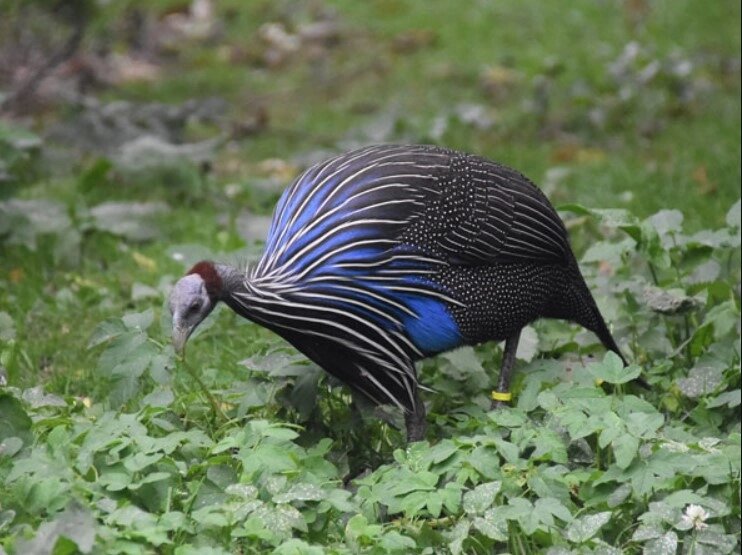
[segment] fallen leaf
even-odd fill
[[[24,272],[22,268],[17,267],[10,270],[9,275],[9,279],[11,282],[16,284],[21,282],[24,277]]]
[[[161,72],[160,66],[146,60],[129,56],[124,54],[115,54],[111,56],[110,64],[111,66],[111,74],[110,79],[113,84],[123,84],[133,82],[153,82],[160,78]]]
[[[586,147],[582,147],[575,145],[564,145],[557,148],[552,155],[553,162],[575,162],[579,164],[588,164],[603,161],[606,157],[605,151],[596,148]]]
[[[397,53],[404,54],[409,54],[421,49],[434,45],[437,41],[437,34],[434,30],[428,29],[410,29],[401,32],[394,37],[392,41],[392,50]]]
[[[598,267],[598,273],[602,276],[607,276],[609,277],[615,275],[615,267],[609,262],[605,260],[600,260]]]
[[[696,182],[699,193],[703,195],[707,195],[715,193],[717,190],[717,185],[709,180],[707,170],[705,165],[701,165],[696,168],[691,175],[692,179]]]
[[[136,251],[132,251],[132,257],[139,268],[148,271],[152,272],[156,271],[157,267],[155,260],[140,253]]]
[[[257,169],[264,176],[279,180],[287,183],[295,177],[299,170],[292,164],[282,159],[276,158],[270,158],[262,161],[258,164]]]
[[[518,81],[519,77],[518,73],[512,69],[504,66],[495,65],[493,66],[486,66],[481,72],[479,80],[481,86],[488,95],[498,97]]]

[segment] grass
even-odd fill
[[[107,97],[179,101],[198,95],[215,94],[229,98],[236,121],[252,110],[252,100],[267,105],[271,123],[266,131],[239,143],[221,158],[225,166],[236,158],[239,170],[228,173],[218,167],[218,179],[205,178],[198,199],[178,174],[170,178],[166,189],[158,185],[157,175],[143,183],[112,181],[100,183],[84,194],[90,204],[109,197],[178,201],[164,221],[165,232],[157,244],[144,246],[144,253],[158,261],[169,244],[195,242],[219,251],[217,214],[226,208],[220,184],[235,181],[248,189],[258,163],[265,158],[285,158],[320,148],[333,148],[338,140],[384,117],[402,131],[382,138],[430,141],[431,122],[462,102],[480,103],[496,114],[495,125],[483,131],[453,120],[438,143],[479,153],[514,166],[541,183],[550,167],[566,167],[565,178],[548,192],[555,204],[577,202],[592,206],[622,206],[643,217],[665,208],[682,210],[691,229],[720,225],[726,210],[738,196],[740,179],[739,80],[718,69],[739,51],[739,5],[721,2],[707,8],[692,2],[656,3],[639,16],[618,4],[577,3],[565,11],[562,2],[523,2],[518,10],[496,4],[465,11],[453,4],[367,2],[334,5],[343,33],[342,46],[326,51],[318,63],[298,55],[275,70],[228,65],[215,49],[192,45],[181,54],[183,64],[172,65],[153,85],[133,84],[106,92]],[[574,126],[586,109],[601,105],[600,94],[606,94],[608,104],[617,91],[607,69],[630,41],[636,41],[650,53],[637,66],[672,55],[692,61],[711,86],[677,115],[661,114],[662,130],[650,139],[637,134],[638,116],[648,114],[641,95],[622,108],[627,113],[604,129]],[[111,257],[105,246],[93,261],[84,256],[81,267],[69,270],[120,295],[136,279],[155,285],[162,271],[178,272],[170,263],[149,276],[131,263],[130,255]],[[10,252],[6,271],[36,265],[14,289],[14,316],[28,313],[44,287],[56,291],[72,278],[66,268],[48,268],[45,257]],[[288,17],[280,6],[257,2],[239,9],[240,16],[226,30],[226,43],[255,48],[258,23],[278,17],[293,25],[309,17],[309,8]],[[27,187],[23,196],[43,198],[51,196],[72,204],[80,192],[73,177]],[[80,351],[99,314],[92,315],[71,336],[50,325],[52,351]],[[489,97],[479,80],[486,66],[504,67],[515,76],[498,97]],[[550,108],[544,115],[523,107],[534,94],[534,82],[549,74]],[[423,40],[410,54],[394,52],[395,39],[413,29],[432,33],[432,45]],[[586,83],[595,97],[587,100],[572,99],[569,91],[577,83]],[[39,363],[34,363],[17,377],[24,384],[36,383]],[[64,382],[70,377],[68,362],[44,371]],[[268,196],[251,207],[261,213],[269,213],[276,196]],[[226,206],[227,220],[235,218],[238,206]],[[28,360],[41,361],[48,354],[34,351]],[[64,307],[57,316],[64,320],[75,307]],[[314,75],[317,63],[324,67],[322,82]],[[64,388],[76,390],[75,379]]]
[[[464,101],[486,104],[496,115],[496,124],[484,131],[453,125],[438,141],[453,147],[477,152],[519,168],[539,182],[549,167],[563,164],[576,172],[564,184],[563,194],[572,201],[604,206],[624,206],[643,216],[670,205],[688,214],[693,226],[719,224],[725,208],[734,201],[740,179],[739,148],[739,78],[723,69],[739,55],[739,5],[722,1],[707,9],[692,2],[657,2],[636,13],[622,4],[573,3],[568,11],[561,2],[522,2],[518,9],[495,3],[464,11],[455,3],[369,2],[335,5],[344,32],[342,45],[315,60],[299,55],[276,70],[252,71],[195,48],[196,53],[183,55],[186,62],[198,56],[201,63],[187,73],[180,72],[155,84],[119,89],[116,96],[178,100],[190,98],[193,91],[230,97],[238,114],[260,104],[266,105],[272,122],[269,131],[246,142],[238,156],[251,161],[330,146],[347,133],[392,111],[412,138],[428,140],[432,120]],[[637,73],[653,61],[689,60],[695,67],[696,98],[679,106],[673,88],[683,85],[660,77],[626,103],[615,105],[620,87],[632,86],[629,79],[615,80],[608,69],[631,41],[644,49],[632,67]],[[256,24],[273,17],[292,25],[308,18],[309,8],[288,17],[282,7],[258,2],[239,10],[241,22],[226,32],[236,45],[254,50]],[[486,67],[502,68],[512,74],[492,99],[481,82]],[[604,127],[585,126],[586,113],[593,107],[613,111]],[[537,95],[538,86],[548,87],[548,110],[543,113],[523,107]],[[394,46],[405,35],[412,44],[407,53]],[[650,136],[640,130],[649,119],[657,120]],[[624,191],[643,192],[627,202],[620,199]],[[698,168],[705,168],[707,182],[693,177]],[[583,149],[595,150],[598,156],[579,157]],[[574,87],[586,90],[575,98]]]
[[[33,248],[17,244],[40,224],[0,225],[0,332],[0,362],[11,386],[0,405],[4,417],[32,416],[33,429],[0,427],[1,438],[24,437],[24,450],[0,456],[0,545],[12,552],[43,525],[81,517],[66,503],[75,498],[92,517],[99,544],[113,552],[216,548],[259,552],[295,540],[334,552],[407,552],[431,547],[466,552],[536,552],[548,548],[599,549],[606,541],[634,553],[661,538],[713,549],[699,529],[683,530],[682,513],[690,503],[706,506],[716,535],[739,538],[738,416],[732,400],[739,383],[739,244],[694,242],[695,231],[716,229],[735,234],[726,213],[740,195],[740,5],[734,2],[580,2],[460,3],[389,1],[301,3],[220,1],[217,13],[228,14],[222,34],[214,43],[182,43],[176,56],[166,58],[155,81],[127,83],[98,92],[102,100],[179,102],[212,94],[228,99],[228,124],[190,124],[186,137],[203,140],[265,110],[268,126],[252,135],[234,138],[218,150],[210,172],[186,165],[144,172],[121,172],[96,155],[73,156],[67,169],[51,172],[32,157],[27,179],[2,197],[59,202],[71,221],[37,237]],[[536,325],[537,358],[519,362],[518,407],[500,414],[487,412],[486,394],[499,363],[499,348],[492,345],[424,363],[423,376],[440,394],[430,396],[430,442],[404,452],[398,430],[355,408],[346,390],[317,378],[310,368],[274,370],[264,356],[285,345],[272,334],[222,309],[191,346],[188,359],[231,419],[227,424],[215,418],[209,400],[168,352],[164,294],[197,249],[227,260],[240,260],[258,253],[261,243],[240,237],[237,224],[245,211],[269,215],[281,191],[259,187],[267,178],[288,183],[306,155],[377,140],[432,142],[481,154],[513,166],[543,186],[554,203],[625,209],[637,218],[617,229],[601,220],[601,212],[568,215],[578,256],[590,248],[615,272],[606,277],[590,262],[584,268],[622,343],[654,385],[645,405],[619,382],[608,396],[593,386],[594,372],[615,383],[610,360],[576,369],[577,390],[617,416],[610,423],[569,393],[553,356],[586,356],[593,351],[592,337],[562,323]],[[280,21],[290,33],[325,9],[335,13],[340,41],[290,54],[278,67],[265,66],[258,30],[263,23]],[[154,241],[135,242],[94,221],[88,210],[108,200],[168,203]],[[230,521],[236,485],[256,487],[262,507],[276,520],[293,518],[295,528],[267,533],[256,520]],[[700,308],[688,314],[661,316],[647,308],[641,292],[652,284],[651,263],[661,288],[699,299]],[[150,364],[140,378],[123,377],[100,355],[141,332],[144,343],[127,356]],[[699,368],[712,368],[718,386],[692,396],[683,383]],[[117,510],[144,509],[158,521],[138,535]],[[173,432],[173,426],[190,434],[173,452],[142,447]],[[62,398],[59,407],[16,398],[37,384]],[[663,208],[684,213],[684,229],[656,234],[669,214],[641,223]],[[87,344],[105,320],[121,333],[91,350]],[[116,18],[112,7],[102,7],[89,48]],[[60,463],[49,479],[32,473],[51,452]],[[663,523],[652,520],[649,503],[665,503],[673,516]],[[640,49],[621,71],[611,70],[633,41]],[[143,331],[127,328],[121,317],[146,320],[151,309],[153,322]],[[347,493],[342,483],[368,468],[376,469]],[[693,272],[712,272],[715,263],[722,269],[708,284],[692,280]],[[688,449],[690,459],[678,460],[666,452],[676,443]],[[169,490],[139,482],[155,471],[164,482]],[[659,532],[645,541],[631,538],[641,525]],[[158,16],[176,4],[164,1],[143,8]],[[637,242],[617,257],[617,246],[629,233]],[[96,434],[110,434],[115,444],[89,444]],[[461,115],[467,104],[480,107],[474,122]],[[31,125],[39,132],[59,113],[48,114]],[[145,454],[163,458],[132,473]],[[286,170],[266,169],[265,159],[283,160]],[[640,75],[654,63],[658,72],[646,83]],[[128,477],[121,491],[110,485],[122,473]],[[637,421],[661,423],[658,428],[635,428]],[[250,371],[238,362],[250,356],[255,367]],[[187,253],[185,262],[173,259],[172,251]],[[117,511],[99,512],[112,499]],[[322,491],[295,493],[308,484]],[[608,499],[629,487],[625,499]],[[635,438],[613,443],[612,434]],[[92,474],[109,476],[97,486]],[[118,49],[129,48],[115,33]]]

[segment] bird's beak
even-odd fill
[[[191,333],[192,329],[176,320],[173,322],[172,335],[172,342],[174,349],[177,354],[182,356],[184,352],[186,343]]]

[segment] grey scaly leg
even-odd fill
[[[424,404],[419,394],[417,387],[415,385],[415,410],[405,413],[405,420],[407,435],[407,443],[410,443],[423,440],[425,434],[427,425],[426,418],[426,412]]]
[[[493,394],[492,408],[504,406],[509,400],[494,398],[497,396],[509,396],[510,382],[521,330],[518,331],[506,339],[502,363],[496,390]]]

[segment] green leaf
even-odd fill
[[[0,124],[0,143],[11,147],[18,150],[32,150],[37,149],[42,146],[42,139],[38,135],[27,129],[15,123],[11,125],[10,122],[2,121]]]
[[[306,360],[302,355],[294,354],[290,354],[283,351],[275,351],[263,356],[254,356],[240,362],[250,370],[256,372],[263,372],[274,377],[296,377],[301,376],[311,368],[305,364]]]
[[[739,406],[742,402],[742,391],[739,389],[736,390],[725,392],[709,400],[706,406],[709,408],[715,408],[723,406],[727,406],[729,408],[733,408]]]
[[[726,224],[730,227],[739,229],[742,225],[741,224],[741,204],[742,200],[738,199],[732,206],[727,213],[725,218]]]
[[[737,535],[724,533],[720,526],[712,525],[706,529],[699,532],[697,537],[698,543],[705,545],[712,546],[716,552],[725,554],[730,553],[739,548],[739,539]]]
[[[673,531],[668,531],[659,537],[651,540],[646,543],[643,549],[644,555],[674,555],[677,553],[678,545],[678,539],[677,534]]]
[[[541,428],[536,431],[537,435],[534,441],[535,449],[531,455],[531,460],[550,460],[556,463],[567,464],[568,460],[567,445],[561,436],[553,430],[546,428]]]
[[[326,493],[319,487],[313,484],[301,483],[294,485],[285,493],[274,496],[273,500],[277,503],[286,503],[294,501],[318,501],[323,499]]]
[[[463,508],[465,512],[470,514],[475,513],[482,513],[492,505],[502,485],[501,481],[495,481],[484,483],[477,486],[472,490],[465,493],[463,497]]]
[[[6,457],[8,458],[12,457],[22,449],[23,445],[23,441],[18,437],[12,436],[10,437],[6,437],[0,441],[0,458]]]
[[[552,497],[547,497],[536,500],[534,507],[534,512],[541,522],[547,523],[550,527],[554,525],[553,521],[551,518],[552,515],[557,518],[565,522],[571,522],[573,519],[572,515],[569,510],[559,499]]]
[[[608,262],[617,267],[621,265],[624,256],[635,249],[636,243],[632,238],[627,238],[622,241],[616,243],[605,241],[599,241],[593,244],[586,250],[581,259],[582,263]]]
[[[378,543],[383,553],[392,553],[396,552],[409,553],[413,551],[417,546],[415,540],[407,536],[405,536],[394,530],[385,532]]]
[[[457,513],[461,505],[462,497],[462,490],[463,486],[454,482],[448,482],[443,489],[438,490],[442,497],[443,503],[447,510],[452,513]]]
[[[538,353],[539,339],[537,332],[532,326],[525,326],[521,331],[521,333],[517,348],[516,357],[521,360],[531,362]]]
[[[12,318],[8,313],[4,311],[0,311],[0,341],[8,342],[14,339],[16,334],[15,326],[14,322]]]
[[[131,367],[133,358],[136,357],[142,359],[141,354],[148,354],[146,343],[147,339],[145,335],[139,331],[134,330],[125,332],[113,338],[108,347],[100,356],[98,364],[98,370],[104,374],[111,374],[118,365],[126,365]],[[143,372],[148,363],[148,360],[142,360],[135,366],[141,369],[139,375]]]
[[[504,408],[493,411],[488,414],[489,419],[491,420],[499,426],[510,429],[524,426],[528,421],[527,415],[520,410],[504,407]]]
[[[634,412],[625,416],[626,426],[632,436],[646,438],[654,438],[658,429],[664,424],[665,420],[663,415],[657,412]]]
[[[620,227],[630,227],[638,225],[638,219],[625,209],[587,209],[578,205],[571,204],[561,208],[572,211],[576,213],[584,213],[586,209],[587,213],[599,219],[601,224],[611,228]]]
[[[469,536],[471,525],[471,521],[462,518],[448,535],[449,542],[448,547],[452,554],[453,555],[460,555],[463,549],[463,543]]]
[[[610,411],[599,416],[603,428],[598,437],[598,445],[600,448],[604,448],[610,444],[616,438],[626,433],[626,427],[623,420],[613,411]]]
[[[126,469],[133,473],[138,472],[155,463],[162,459],[163,455],[159,453],[148,455],[141,452],[138,452],[133,455],[124,459],[124,465]]]
[[[99,479],[99,483],[104,486],[106,490],[114,492],[124,490],[131,484],[132,480],[130,475],[123,472],[111,471],[101,474]]]
[[[520,457],[520,451],[518,447],[514,444],[499,438],[495,438],[495,445],[498,451],[501,455],[508,463],[515,464],[519,461]]]
[[[509,537],[507,521],[496,508],[485,511],[484,516],[474,518],[472,523],[474,527],[486,536],[496,541],[507,542]]]
[[[663,209],[648,218],[650,222],[659,234],[661,237],[669,233],[676,233],[682,231],[683,215],[680,211]]]
[[[701,359],[690,371],[687,378],[681,378],[677,380],[677,388],[686,396],[692,398],[697,398],[704,395],[715,392],[717,388],[723,383],[723,364],[718,364],[712,360],[705,360]]]
[[[628,498],[632,491],[631,485],[627,483],[623,483],[618,487],[609,495],[607,500],[607,504],[609,508],[614,508],[620,505]]]
[[[711,323],[714,327],[714,336],[718,341],[735,332],[740,320],[740,312],[735,302],[730,300],[716,305],[707,312],[704,318],[704,324]]]
[[[570,523],[565,532],[566,539],[574,543],[582,543],[586,542],[595,536],[602,527],[610,521],[612,514],[611,512],[602,512],[594,514],[587,515],[574,520]]]
[[[59,544],[60,540],[68,540],[82,553],[86,554],[92,552],[94,546],[96,534],[96,522],[88,510],[77,505],[73,504],[51,521],[42,523],[32,540],[19,542],[17,552],[29,555],[49,555],[52,547]]]
[[[153,472],[148,474],[138,482],[137,481],[137,486],[161,481],[166,480],[172,478],[171,474],[167,472]]]
[[[443,499],[439,492],[431,492],[428,496],[426,507],[431,516],[435,518],[439,517],[441,513],[443,505]]]
[[[284,427],[278,424],[274,424],[267,428],[264,432],[264,436],[274,438],[280,440],[286,441],[290,441],[298,437],[298,433],[294,430]]]
[[[127,331],[127,329],[123,322],[120,318],[110,318],[99,324],[94,331],[87,345],[88,349],[91,349],[116,337]]]
[[[639,444],[639,440],[628,433],[615,438],[612,443],[616,460],[616,465],[620,468],[624,469],[628,468],[638,451]]]
[[[149,326],[154,322],[154,312],[152,308],[145,309],[145,311],[137,313],[128,313],[122,316],[121,320],[126,327],[131,330],[138,330],[143,331],[149,328]]]
[[[0,510],[0,533],[11,525],[16,515],[15,511],[11,510]]]
[[[588,368],[590,372],[596,379],[615,384],[621,384],[626,383],[638,377],[641,373],[641,367],[633,365],[624,367],[620,358],[614,353],[610,351],[606,353],[602,362],[590,364]]]
[[[156,238],[160,235],[158,221],[163,213],[168,212],[169,206],[162,202],[145,202],[109,201],[96,205],[90,209],[94,227],[99,230],[119,236],[130,241],[141,242],[148,241]]]
[[[518,409],[524,412],[532,412],[538,405],[538,395],[541,387],[541,383],[534,379],[527,381],[525,387],[518,396],[517,405]]]
[[[375,524],[369,524],[367,518],[361,514],[357,514],[349,519],[345,527],[345,535],[352,545],[358,545],[364,539],[373,539],[380,535],[382,531],[382,526]]]
[[[153,391],[144,397],[141,402],[142,406],[161,407],[166,407],[171,405],[175,398],[173,392],[168,388],[158,388]]]
[[[32,436],[31,432],[32,422],[30,418],[19,401],[7,393],[0,392],[0,442],[4,442],[8,438],[16,438],[22,440],[24,444],[30,444],[32,440]]]
[[[218,505],[209,505],[191,512],[191,516],[194,521],[207,528],[220,528],[229,526],[231,523],[229,517],[222,512],[224,510]]]
[[[321,546],[313,546],[297,538],[292,538],[282,544],[272,551],[272,555],[324,555],[325,551]]]
[[[441,366],[441,371],[451,378],[460,381],[472,381],[483,386],[487,383],[487,376],[480,360],[473,348],[469,347],[462,347],[455,350],[440,355],[440,358],[447,362]]]
[[[632,536],[632,540],[638,542],[643,542],[652,539],[660,538],[665,533],[665,527],[658,523],[642,523],[637,527]]]

